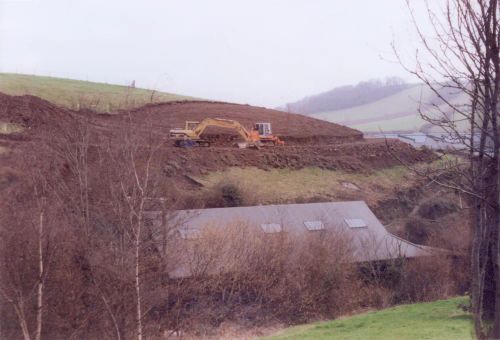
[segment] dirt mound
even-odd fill
[[[234,119],[249,128],[256,122],[271,122],[274,134],[291,144],[320,144],[342,143],[363,140],[362,133],[353,129],[300,115],[287,113],[275,110],[251,106],[218,102],[199,102],[195,101],[172,102],[148,105],[128,112],[123,111],[112,114],[97,114],[91,111],[76,112],[59,107],[49,102],[34,96],[11,96],[0,93],[0,121],[6,123],[12,123],[34,131],[43,127],[44,130],[55,127],[60,128],[67,124],[71,125],[73,120],[85,117],[89,118],[96,131],[110,133],[122,129],[125,122],[132,122],[136,129],[148,129],[145,125],[150,123],[156,132],[166,136],[170,129],[184,126],[186,120],[200,121],[208,117],[230,119]],[[205,130],[205,136],[223,145],[227,142],[238,138],[238,134],[231,130],[210,127]]]
[[[184,174],[192,174],[196,175],[232,167],[257,167],[262,169],[281,168],[299,169],[306,167],[317,167],[334,170],[341,170],[364,173],[401,164],[391,154],[396,154],[401,160],[410,163],[429,161],[435,158],[434,154],[430,151],[420,151],[405,143],[397,140],[384,141],[378,140],[370,140],[361,142],[342,144],[310,146],[288,146],[256,150],[229,148],[200,148],[190,149],[168,148],[164,154],[165,172],[173,175]]]
[[[58,126],[73,119],[74,114],[49,102],[37,97],[28,95],[20,96],[12,96],[0,93],[0,121],[19,125],[25,129],[37,129],[42,127],[46,128]]]
[[[200,121],[207,117],[214,118],[234,119],[250,129],[255,122],[271,122],[274,133],[284,140],[293,143],[334,143],[363,140],[362,132],[336,124],[323,121],[296,114],[292,114],[280,111],[247,105],[217,102],[199,101],[182,101],[147,105],[129,112],[135,117],[150,117],[153,121],[166,130],[184,126],[186,120]],[[205,133],[209,135],[217,135],[222,138],[225,136],[236,135],[236,132],[209,127]],[[107,117],[112,120],[121,117],[129,117],[127,112],[121,112],[116,116]]]

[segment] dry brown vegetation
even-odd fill
[[[356,265],[351,262],[352,252],[344,235],[334,229],[297,239],[285,232],[272,235],[252,232],[243,224],[226,229],[207,227],[198,238],[188,240],[180,239],[171,213],[180,205],[190,204],[182,199],[164,174],[159,155],[162,140],[153,134],[136,134],[133,128],[124,129],[116,138],[90,142],[88,124],[65,126],[64,134],[48,135],[40,149],[24,148],[18,166],[30,170],[18,175],[2,199],[1,258],[2,335],[11,338],[22,336],[26,339],[53,338],[90,338],[101,337],[118,339],[169,336],[186,330],[195,335],[210,335],[223,321],[234,321],[250,326],[278,322],[290,324],[321,318],[332,318],[360,308],[388,306],[394,303],[433,299],[454,294],[461,285],[451,275],[449,258],[441,255],[440,260],[396,260],[388,263]],[[229,205],[238,203],[238,191],[233,185],[220,187],[222,200]],[[146,210],[161,210],[161,220],[148,220]]]
[[[16,98],[9,108],[25,110],[16,117],[25,129],[21,133],[2,136],[2,142],[11,149],[0,157],[10,166],[3,169],[0,203],[0,292],[2,337],[11,338],[149,338],[171,336],[183,332],[201,336],[216,334],[216,328],[229,320],[250,327],[275,323],[291,324],[321,318],[335,317],[351,311],[449,295],[467,286],[467,280],[449,275],[450,259],[444,255],[433,261],[413,261],[400,259],[386,263],[355,265],[345,236],[333,229],[298,239],[287,233],[265,234],[253,232],[243,224],[231,226],[229,230],[207,227],[200,237],[187,240],[180,238],[173,212],[180,208],[193,208],[208,202],[215,207],[257,203],[260,199],[231,182],[223,183],[207,196],[186,195],[185,175],[212,167],[216,169],[231,165],[243,165],[265,159],[270,167],[289,157],[294,149],[285,149],[284,156],[273,150],[260,153],[225,148],[206,150],[177,150],[165,146],[167,140],[153,127],[157,122],[146,114],[138,126],[135,115],[123,114],[119,128],[102,131],[88,115],[59,111],[48,103],[31,98]],[[375,143],[327,146],[307,160],[314,164],[316,157],[329,166],[340,165],[352,170],[371,167],[380,168],[392,164],[390,159],[378,159],[383,150]],[[422,153],[397,142],[394,147],[409,159],[434,159],[426,152]],[[353,164],[342,158],[344,150],[363,151]],[[152,210],[161,211],[160,217],[152,220],[147,213]],[[413,275],[417,272],[427,278],[416,285]],[[299,169],[305,155],[291,161]],[[330,149],[332,159],[325,158],[323,152]]]

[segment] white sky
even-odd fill
[[[394,40],[401,51],[411,52],[417,42],[411,35],[412,29],[404,0],[173,0],[158,1],[102,0],[0,0],[0,71],[54,76],[122,84],[128,84],[135,79],[138,86],[210,99],[273,107],[336,87],[374,78],[397,76],[413,81],[395,60],[390,44]]]

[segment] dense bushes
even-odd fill
[[[464,214],[454,202],[455,197],[449,196],[443,197],[436,197],[428,199],[420,204],[405,222],[404,229],[404,237],[414,243],[442,247],[449,249],[455,249],[458,247],[464,250],[468,245],[470,240],[467,220]],[[462,235],[462,240],[456,240],[456,234]]]
[[[458,211],[458,206],[452,202],[448,199],[439,198],[436,198],[425,201],[419,207],[417,212],[420,217],[432,220],[435,220],[448,214],[454,212]]]
[[[332,230],[298,236],[289,233],[267,234],[254,231],[246,225],[234,225],[227,229],[207,227],[198,238],[187,240],[172,238],[167,241],[166,253],[160,254],[158,244],[143,254],[142,279],[143,297],[148,304],[148,311],[144,317],[144,332],[149,336],[162,336],[166,331],[187,330],[203,335],[208,335],[223,322],[230,320],[253,325],[274,321],[284,322],[288,324],[301,323],[321,318],[332,318],[362,308],[381,308],[397,303],[405,303],[443,298],[455,294],[467,278],[453,276],[451,263],[442,253],[434,257],[407,260],[399,259],[377,263],[355,264],[351,262],[353,253],[345,236]],[[66,243],[65,252],[51,259],[55,262],[47,279],[46,293],[51,302],[46,308],[45,320],[50,337],[67,337],[73,333],[81,338],[98,334],[111,338],[116,336],[110,315],[114,315],[119,332],[124,338],[134,334],[134,304],[134,292],[131,256],[106,248],[112,235],[101,235],[102,241],[93,245],[93,250],[79,240],[66,235],[63,239]],[[2,323],[10,320],[9,335],[17,334],[15,314],[9,312],[3,315]]]
[[[219,207],[233,207],[251,205],[253,202],[253,198],[250,190],[249,190],[239,183],[235,183],[227,180],[223,180],[215,186],[209,191],[204,193],[203,197],[204,203],[204,207],[208,207],[212,208]]]
[[[431,221],[418,217],[412,216],[406,221],[405,226],[405,238],[414,243],[419,244],[427,244],[429,239],[435,230],[441,226]]]
[[[183,317],[175,327],[185,327],[188,321],[191,329],[206,330],[227,320],[240,321],[245,320],[257,324],[273,320],[289,323],[301,323],[320,318],[333,318],[360,308],[386,307],[398,303],[408,303],[447,297],[463,291],[465,277],[453,276],[452,259],[440,254],[435,256],[415,259],[398,259],[376,263],[354,264],[352,260],[353,252],[345,235],[331,230],[299,237],[289,233],[271,234],[254,233],[246,225],[236,225],[229,229],[211,229],[198,239],[182,245],[182,254],[188,254],[183,263],[197,277],[184,280],[175,308],[181,308]],[[161,318],[171,319],[173,310],[165,309]]]

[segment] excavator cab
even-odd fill
[[[193,130],[201,123],[198,121],[186,121],[185,124],[185,130]]]
[[[264,136],[264,137],[273,135],[272,134],[271,125],[271,123],[266,123],[260,122],[262,123],[256,123],[255,126],[255,130],[259,132],[259,136]]]
[[[279,137],[275,136],[272,134],[271,123],[267,122],[258,122],[260,123],[256,123],[254,127],[254,131],[258,132],[260,145],[284,145],[284,142],[279,139]]]

